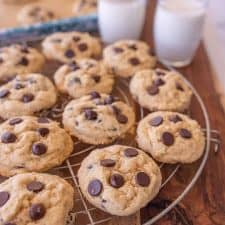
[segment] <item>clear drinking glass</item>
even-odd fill
[[[145,19],[146,7],[146,0],[99,0],[98,10],[98,14],[99,24],[101,36],[103,41],[107,43],[111,43],[123,39],[139,39],[142,31]]]
[[[165,64],[170,65],[176,67],[181,67],[190,64],[199,45],[202,37],[204,21],[205,21],[206,11],[208,0],[159,0],[156,11],[154,23],[154,40],[156,52],[158,59]]]

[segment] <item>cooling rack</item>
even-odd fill
[[[93,150],[97,147],[96,146],[86,145],[82,143],[77,140],[74,144],[76,150],[65,163],[65,164],[50,171],[52,173],[60,175],[74,186],[76,192],[74,202],[75,200],[75,207],[68,217],[67,225],[95,225],[99,224],[106,225],[113,217],[103,212],[89,204],[85,199],[82,194],[80,190],[78,180],[76,174],[82,160],[86,156]],[[178,204],[190,190],[194,185],[201,174],[203,170],[207,160],[209,153],[211,147],[213,146],[216,153],[219,149],[220,145],[220,136],[218,130],[212,130],[210,126],[209,117],[204,103],[196,90],[188,80],[183,77],[188,86],[193,90],[194,97],[197,101],[199,106],[199,110],[201,110],[204,121],[204,127],[203,131],[206,137],[206,144],[205,151],[203,156],[199,162],[198,167],[195,172],[192,178],[183,190],[179,194],[175,200],[163,210],[142,225],[151,225],[164,216]],[[146,115],[145,109],[139,107],[132,101],[130,96],[128,92],[128,82],[124,80],[120,80],[122,81],[117,81],[116,90],[114,94],[118,96],[122,99],[128,104],[132,106],[139,116],[138,121]],[[180,169],[183,165],[170,165],[168,173],[168,165],[164,164],[159,164],[162,171],[167,171],[166,175],[164,178],[161,188],[166,188],[166,186]],[[121,144],[125,144],[135,146],[134,138],[127,137],[125,140],[119,140],[115,143]],[[61,114],[63,110],[58,107],[52,110],[53,114],[51,116],[54,118],[60,118]],[[62,105],[62,109],[66,105],[65,101]],[[166,66],[167,69],[174,70],[174,69]]]

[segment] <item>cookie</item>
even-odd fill
[[[4,47],[0,48],[0,82],[3,83],[15,77],[15,75],[23,73],[27,73],[40,72],[45,62],[43,55],[33,48],[16,44],[6,47]]]
[[[158,161],[165,163],[191,163],[199,159],[202,155],[204,151],[205,143],[205,138],[200,126],[197,121],[194,120],[185,115],[179,113],[171,112],[161,112],[163,111],[150,114],[140,121],[138,125],[137,132],[137,140],[139,147],[152,155],[152,157]]]
[[[54,86],[48,78],[43,75],[39,74],[24,74],[22,75],[18,75],[12,80],[5,84],[0,87],[0,116],[3,118],[9,118],[13,116],[29,115],[33,115],[33,114],[45,109],[49,108],[55,104],[57,98],[57,94]]]
[[[50,225],[54,225],[58,224],[62,225],[66,225],[66,221],[68,214],[73,207],[73,201],[74,191],[71,185],[61,178],[57,176],[47,174],[31,173],[27,173],[23,174],[17,175],[7,180],[0,184],[0,225],[42,225],[46,224]]]
[[[81,190],[88,201],[98,208],[113,215],[126,216],[133,214],[152,200],[158,194],[161,184],[162,176],[159,168],[155,162],[146,154],[141,150],[131,147],[119,145],[114,145],[112,146],[94,150],[84,159],[78,172],[78,177]]]
[[[97,12],[97,8],[98,0],[76,0],[73,6],[73,12],[76,16],[80,16],[90,14],[95,13]]]
[[[134,73],[140,70],[151,68],[155,67],[156,61],[155,57],[152,56],[150,52],[150,47],[145,43],[140,41],[130,40],[123,40],[115,43],[105,48],[103,53],[104,59],[104,61],[108,68],[112,70],[115,75],[123,77],[130,77],[134,75]]]
[[[130,91],[135,100],[143,107],[147,108],[151,111],[172,111],[183,112],[189,108],[191,101],[192,95],[192,91],[185,82],[183,78],[176,72],[158,69],[156,70],[145,70],[137,72],[130,82]]]
[[[19,173],[30,172],[37,172],[46,171],[58,165],[61,165],[65,159],[69,157],[69,156],[73,150],[73,142],[71,138],[65,131],[65,130],[59,127],[58,123],[45,118],[40,118],[29,116],[23,116],[19,117],[13,117],[0,125],[0,156],[1,160],[0,165],[0,174],[4,176],[11,176]]]
[[[73,97],[76,98],[86,95],[93,91],[96,91],[102,93],[107,93],[107,94],[111,93],[114,84],[114,80],[113,75],[109,73],[102,62],[91,59],[82,59],[82,60],[71,62],[73,63],[66,64],[59,68],[55,74],[54,79],[57,87],[60,92],[68,94]]]
[[[71,62],[76,59],[95,57],[99,56],[101,53],[101,45],[99,39],[93,37],[87,33],[73,32],[68,32],[64,33],[56,33],[49,36],[44,40],[42,44],[44,53],[48,59],[56,60],[62,62],[66,63]]]
[[[29,5],[25,5],[19,12],[17,16],[17,18],[18,22],[22,25],[31,25],[37,23],[42,23],[50,21],[57,19],[57,17],[54,12],[47,8],[43,6],[36,4],[27,4]]]
[[[127,132],[134,126],[135,120],[135,115],[132,108],[125,103],[110,95],[100,94],[96,92],[92,92],[91,94],[76,100],[73,100],[67,105],[63,114],[63,123],[66,130],[72,135],[76,137],[86,143],[97,145],[111,143],[118,138],[122,136]]]

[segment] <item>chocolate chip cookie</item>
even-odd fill
[[[67,158],[73,150],[73,143],[71,138],[65,131],[65,130],[59,127],[58,123],[52,121],[46,118],[40,118],[28,116],[23,116],[19,117],[13,117],[0,125],[0,156],[1,160],[0,165],[0,174],[4,176],[9,176],[14,175],[19,173],[30,172],[35,172],[46,171],[51,168],[61,164]]]
[[[123,40],[115,43],[105,48],[103,53],[104,57],[104,61],[108,68],[111,69],[114,74],[118,76],[125,77],[129,77],[133,76],[136,72],[141,70],[155,67],[156,61],[155,57],[152,56],[150,48],[146,43],[140,41],[130,40]]]
[[[143,107],[147,108],[151,111],[172,111],[183,112],[188,109],[191,102],[192,95],[192,91],[187,85],[182,77],[175,72],[158,69],[156,70],[145,70],[137,72],[130,82],[130,91],[135,100]]]
[[[28,4],[30,5],[25,5],[19,12],[17,16],[17,18],[18,22],[22,25],[29,25],[37,23],[42,23],[50,21],[57,19],[57,17],[53,11],[43,6],[36,4]]]
[[[45,62],[43,55],[39,53],[36,49],[29,47],[15,44],[7,47],[4,47],[0,48],[0,83],[4,83],[9,80],[16,76],[18,74],[27,73],[40,72]]]
[[[101,45],[99,39],[93,37],[87,33],[73,32],[68,32],[64,33],[56,33],[49,36],[44,40],[42,44],[44,53],[48,59],[56,60],[62,62],[66,63],[71,62],[76,59],[95,57],[99,56],[101,53]]]
[[[71,185],[61,178],[57,176],[47,174],[31,173],[27,173],[23,174],[17,175],[7,180],[0,184],[0,225],[42,225],[46,224],[51,225],[66,225],[66,219],[70,210],[73,208],[73,199],[74,191]]]
[[[162,179],[160,170],[156,163],[146,154],[141,150],[131,147],[119,145],[115,145],[101,149],[98,149],[93,151],[84,159],[78,172],[78,176],[80,187],[87,200],[100,209],[114,215],[123,216],[131,215],[143,207],[156,196],[160,188]]]
[[[71,96],[75,98],[79,98],[80,97],[88,94],[93,91],[96,91],[101,93],[105,93],[109,94],[112,90],[114,82],[114,78],[112,74],[109,73],[102,62],[91,59],[82,59],[84,60],[74,61],[72,63],[66,64],[59,68],[54,75],[54,79],[58,90]]]
[[[96,13],[97,9],[98,0],[76,0],[74,3],[73,8],[73,12],[76,16],[80,16],[89,14]]]
[[[88,95],[76,100],[71,101],[66,107],[63,116],[63,123],[66,130],[72,135],[76,137],[86,143],[97,145],[102,144],[112,143],[116,138],[123,136],[127,132],[134,126],[135,120],[135,115],[132,108],[123,102],[116,98],[111,95],[101,94],[97,92],[93,92]]]
[[[12,80],[5,84],[0,87],[0,116],[3,118],[9,118],[13,116],[29,115],[33,115],[41,110],[49,108],[55,104],[57,98],[57,94],[54,86],[48,78],[43,75],[39,74],[25,74],[21,75],[18,75]]]
[[[204,151],[205,143],[205,138],[200,126],[197,121],[194,120],[185,115],[179,113],[171,112],[157,112],[150,114],[140,121],[137,130],[137,140],[139,147],[152,155],[152,157],[158,161],[166,163],[191,163],[199,159],[202,155]]]

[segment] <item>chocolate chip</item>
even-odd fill
[[[144,172],[140,172],[136,174],[136,180],[137,184],[138,184],[143,187],[148,187],[150,183],[150,177]]]
[[[29,49],[25,46],[21,46],[21,49],[20,49],[22,53],[28,54],[29,53]]]
[[[173,145],[174,141],[174,136],[170,133],[168,132],[164,132],[162,135],[162,143],[163,141],[164,145],[169,146]]]
[[[74,77],[73,79],[69,81],[69,86],[73,85],[73,83],[76,83],[81,84],[81,81],[79,77]]]
[[[159,93],[159,89],[157,85],[153,84],[152,86],[147,87],[147,91],[149,95],[157,95]]]
[[[37,130],[39,134],[43,137],[47,136],[49,133],[50,132],[48,128],[40,128]]]
[[[161,76],[165,76],[165,72],[157,70],[156,72],[155,70],[156,75]]]
[[[112,108],[112,109],[114,113],[115,115],[116,113],[116,115],[121,113],[121,110],[117,107],[113,105]]]
[[[25,66],[27,66],[29,63],[28,59],[26,57],[22,57],[18,64]]]
[[[77,36],[74,36],[73,39],[76,43],[77,42],[81,40],[81,38]]]
[[[4,62],[4,61],[1,57],[0,60],[0,64]]]
[[[43,190],[44,188],[44,184],[40,182],[34,181],[28,184],[27,185],[27,189],[30,191],[37,193]]]
[[[34,145],[33,143],[32,150],[33,154],[36,155],[41,155],[46,153],[47,149],[47,147],[42,143],[35,143]]]
[[[98,116],[96,112],[90,109],[85,109],[85,118],[88,120],[96,120]]]
[[[102,185],[101,181],[97,180],[99,179],[94,179],[96,180],[93,180],[89,183],[88,188],[88,193],[92,196],[96,196],[100,195],[100,194],[102,191],[103,186]]]
[[[169,120],[172,122],[176,123],[180,121],[183,121],[181,117],[177,115],[173,115],[169,117]]]
[[[78,45],[78,49],[82,52],[86,51],[88,49],[88,45],[85,43],[81,43]]]
[[[123,177],[119,174],[114,174],[111,176],[109,181],[111,186],[115,188],[119,188],[123,186],[125,182]]]
[[[9,132],[5,132],[1,137],[1,139],[2,143],[6,143],[4,144],[10,143],[14,143],[15,142],[17,138],[15,134]]]
[[[72,62],[68,64],[68,65],[72,71],[75,71],[80,69],[80,68],[75,61]]]
[[[94,91],[90,93],[90,94],[92,98],[92,99],[101,98],[100,94],[98,92]]]
[[[9,199],[10,197],[9,193],[4,191],[5,192],[0,192],[0,207],[1,207],[6,204],[6,203]]]
[[[183,87],[179,84],[177,82],[176,87],[176,89],[180,91],[184,91]]]
[[[75,55],[74,51],[70,49],[69,49],[65,52],[65,56],[68,58],[73,58]]]
[[[0,98],[2,98],[7,97],[10,93],[10,91],[6,89],[4,89],[0,91]]]
[[[6,120],[4,118],[0,117],[0,123],[2,123]]]
[[[126,117],[124,114],[117,114],[116,117],[117,121],[122,124],[126,124],[128,121],[127,115]]]
[[[136,66],[140,64],[140,60],[138,58],[134,57],[132,58],[130,58],[129,61],[131,65]]]
[[[14,85],[14,89],[19,90],[19,89],[23,89],[25,86],[23,84],[17,83]]]
[[[154,117],[150,122],[150,125],[156,127],[154,126],[158,126],[162,124],[163,122],[163,118],[160,116],[156,116],[158,117]]]
[[[24,94],[22,98],[22,100],[25,104],[26,103],[33,101],[34,97],[34,95],[29,93],[28,94]]]
[[[164,85],[165,83],[165,81],[160,78],[154,81],[154,83],[155,85],[160,86]]]
[[[111,167],[115,166],[116,162],[113,160],[109,159],[105,159],[100,161],[100,165],[104,167]]]
[[[52,18],[54,17],[54,13],[50,11],[49,10],[48,15],[51,19]]]
[[[186,129],[180,129],[179,134],[180,132],[181,137],[186,138],[184,139],[188,139],[192,138],[192,136],[191,132]]]
[[[38,220],[44,217],[46,212],[46,210],[43,204],[34,204],[30,207],[29,214],[31,219],[36,221],[37,220]]]
[[[5,225],[17,225],[15,223],[7,222],[5,223],[3,224]]]
[[[20,118],[13,118],[15,119],[11,119],[9,122],[10,126],[11,124],[12,126],[20,123],[24,121]]]
[[[99,83],[101,79],[101,77],[96,75],[91,77],[93,78],[93,80],[97,83]]]
[[[113,49],[115,53],[121,53],[125,51],[121,48],[117,47],[116,47],[114,48]]]
[[[38,119],[38,123],[49,123],[49,120],[47,118],[43,117],[39,117]]]
[[[115,98],[111,95],[109,95],[105,100],[104,102],[106,102],[104,103],[109,105],[112,104],[115,100]]]
[[[136,149],[130,148],[128,148],[124,150],[124,155],[127,157],[136,157],[138,155],[138,151]]]
[[[128,48],[135,51],[137,50],[137,46],[134,44],[130,44],[132,45],[128,45]]]

